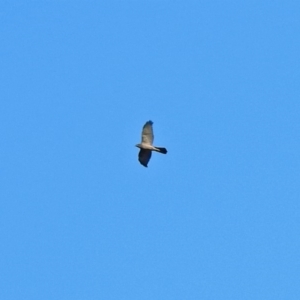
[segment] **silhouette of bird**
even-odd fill
[[[141,143],[136,145],[136,147],[140,148],[140,151],[138,157],[139,161],[143,166],[147,167],[147,166],[152,154],[152,151],[158,152],[164,154],[168,153],[166,148],[154,146],[152,145],[154,140],[153,129],[152,124],[153,126],[153,122],[149,120],[143,127],[142,134],[142,139]]]

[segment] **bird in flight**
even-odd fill
[[[147,165],[151,157],[152,153],[152,151],[155,151],[160,153],[165,154],[167,153],[167,149],[162,147],[157,147],[152,145],[154,140],[153,129],[152,127],[153,123],[152,121],[147,121],[143,127],[142,134],[142,139],[141,143],[136,145],[136,147],[140,148],[139,156],[138,157],[139,161],[143,166],[147,167]]]

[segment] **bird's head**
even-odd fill
[[[136,144],[135,147],[141,148],[140,144]]]

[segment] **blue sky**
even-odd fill
[[[105,2],[95,1],[7,1],[0,4],[0,73],[1,77],[0,146],[0,299],[50,299],[164,299],[300,299],[300,235],[299,174],[300,160],[299,89],[300,67],[300,1],[109,1]],[[154,153],[147,169],[140,165],[137,159],[138,149],[133,146],[140,141],[141,128],[148,119],[154,122],[155,143],[168,149],[167,156]]]

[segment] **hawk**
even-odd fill
[[[147,165],[151,157],[152,153],[152,151],[155,151],[160,153],[165,154],[167,153],[167,149],[162,147],[157,147],[152,145],[153,143],[154,138],[152,124],[153,126],[153,122],[149,120],[143,127],[142,134],[142,139],[141,143],[136,145],[136,147],[140,148],[139,156],[138,158],[140,163],[145,167],[147,167]]]

